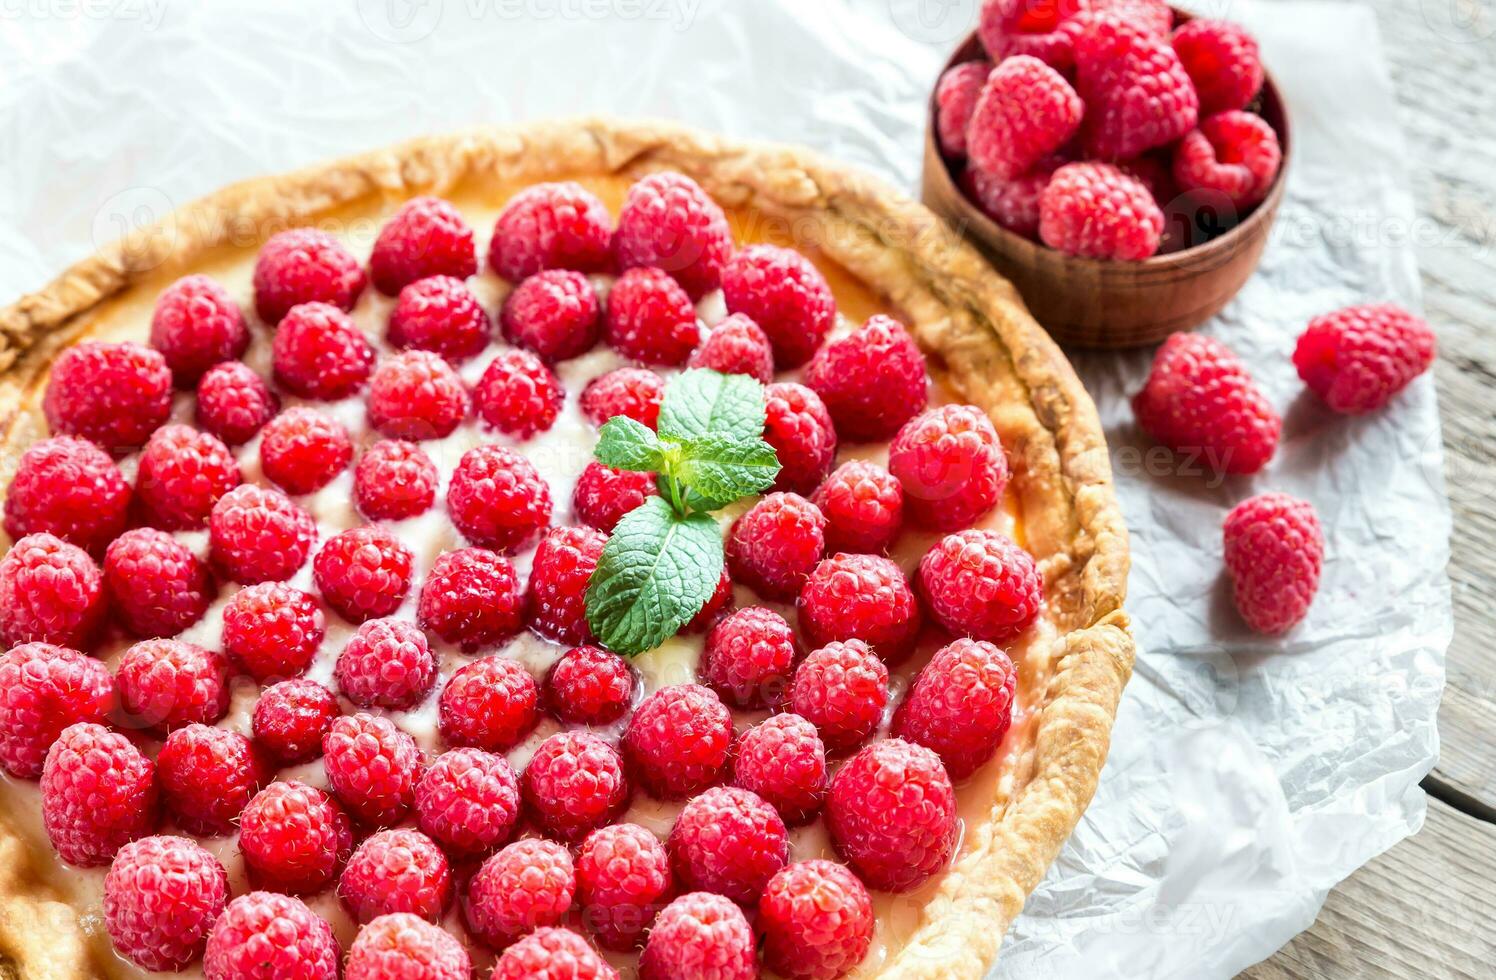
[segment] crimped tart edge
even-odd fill
[[[1095,791],[1122,689],[1131,673],[1135,648],[1123,607],[1129,561],[1126,529],[1113,490],[1105,439],[1093,403],[1059,348],[1029,314],[1014,289],[933,213],[873,177],[804,149],[727,139],[666,122],[588,118],[470,129],[228,186],[75,264],[50,284],[0,311],[0,445],[19,451],[19,419],[34,411],[53,356],[88,332],[87,314],[161,268],[183,270],[248,227],[294,226],[366,200],[378,206],[422,193],[441,193],[476,175],[517,185],[580,175],[636,175],[671,168],[691,175],[724,206],[748,208],[817,229],[821,251],[888,298],[904,315],[917,339],[961,396],[987,410],[1009,450],[1030,548],[1046,573],[1047,615],[1058,629],[1026,765],[1027,779],[993,801],[988,820],[967,828],[963,849],[919,913],[906,943],[884,964],[857,973],[903,980],[980,977],[994,958],[1008,926],[1072,832]],[[0,947],[30,980],[72,980],[97,974],[79,917],[30,871],[24,841],[0,825]]]

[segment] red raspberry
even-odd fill
[[[566,928],[540,928],[507,949],[495,962],[490,980],[618,980],[619,975],[582,937]]]
[[[332,417],[307,407],[295,407],[274,418],[264,427],[259,448],[262,469],[264,476],[292,494],[307,494],[323,488],[349,466],[353,454],[353,446],[347,429]]]
[[[115,665],[121,713],[131,728],[148,728],[161,733],[192,723],[212,724],[223,718],[229,708],[231,664],[224,654],[176,639],[147,639],[132,645]]]
[[[613,417],[624,416],[636,420],[652,429],[656,427],[661,404],[663,400],[665,384],[660,376],[647,369],[624,367],[604,374],[590,382],[583,391],[580,402],[582,411],[593,424],[600,427]]]
[[[644,933],[674,889],[667,851],[654,834],[637,824],[619,823],[597,829],[587,837],[578,850],[575,867],[579,902],[584,921],[603,947],[616,950],[632,950],[642,941]]]
[[[410,980],[418,977],[422,980],[470,980],[472,972],[469,954],[455,937],[444,929],[411,914],[395,913],[380,916],[363,927],[350,948],[344,975],[345,980]]]
[[[208,369],[220,362],[238,360],[248,348],[250,335],[239,307],[220,284],[206,275],[189,275],[177,280],[158,297],[151,320],[150,345],[163,355],[179,387],[194,386]]]
[[[442,737],[450,745],[475,747],[494,752],[507,751],[527,736],[539,721],[539,689],[531,675],[517,662],[498,656],[490,656],[462,666],[452,675],[441,693],[439,703],[439,726]]]
[[[953,786],[938,756],[930,750],[899,738],[889,738],[862,749],[839,770],[831,782],[825,819],[835,850],[870,887],[883,891],[907,893],[947,866],[960,836]]]
[[[664,687],[647,696],[636,709],[622,737],[622,748],[631,778],[654,797],[670,800],[690,798],[721,781],[728,764],[733,734],[731,713],[713,691],[694,683]]]
[[[993,643],[971,639],[958,639],[938,651],[918,675],[893,718],[892,733],[937,752],[953,780],[963,780],[991,759],[1010,726],[1017,674],[1009,657]]]
[[[428,768],[416,787],[415,801],[420,829],[456,857],[469,857],[484,854],[506,842],[514,830],[520,811],[520,794],[518,778],[504,757],[472,748],[461,748],[444,753]]]
[[[1271,186],[1281,164],[1281,149],[1276,135],[1270,126],[1259,117],[1244,111],[1228,111],[1203,119],[1199,128],[1186,135],[1176,148],[1172,175],[1182,192],[1211,192],[1233,208],[1246,209],[1262,200]]]
[[[79,722],[104,723],[115,702],[115,683],[105,664],[71,649],[47,643],[22,643],[0,656],[0,764],[11,776],[33,780],[41,774],[47,751],[65,728]]]
[[[752,588],[766,599],[787,600],[795,596],[823,554],[825,518],[815,506],[796,493],[773,493],[759,501],[733,525],[726,546],[727,565],[734,580]]]
[[[157,822],[158,801],[153,764],[126,737],[95,723],[81,722],[65,728],[47,753],[40,781],[43,822],[50,841],[64,861],[84,868],[105,865],[124,844],[151,833]]]
[[[270,784],[252,799],[241,814],[239,844],[252,879],[273,889],[290,893],[314,893],[331,882],[352,848],[352,832],[347,815],[326,793],[297,781],[278,781]]]
[[[773,485],[774,490],[808,493],[826,477],[834,460],[837,444],[837,432],[827,408],[817,393],[804,385],[788,382],[769,385],[764,392],[766,419],[763,437],[775,450],[781,469]]]
[[[616,820],[628,805],[629,789],[619,754],[606,740],[586,730],[552,734],[541,744],[524,770],[521,782],[526,812],[545,834],[567,843],[577,842],[592,830]]]
[[[631,705],[635,681],[633,669],[621,657],[595,646],[578,646],[566,652],[553,664],[546,676],[544,690],[547,707],[556,718],[564,722],[592,726],[607,725],[623,717]]]
[[[773,347],[776,368],[783,370],[799,367],[809,359],[836,324],[835,299],[823,275],[807,258],[793,250],[770,245],[751,245],[738,252],[722,272],[722,287],[728,312],[745,314],[765,332]]]
[[[825,747],[814,725],[802,716],[792,713],[784,713],[769,718],[746,732],[739,741],[734,762],[733,784],[756,793],[776,809],[786,824],[796,826],[810,822],[823,807],[829,781]]]
[[[844,642],[833,642],[811,653],[797,669],[790,690],[789,703],[792,710],[815,725],[828,751],[835,753],[849,751],[864,742],[878,727],[889,698],[888,669],[862,640],[855,639]]]
[[[797,604],[800,627],[810,643],[818,647],[837,640],[861,639],[880,657],[888,663],[899,663],[912,651],[921,623],[920,609],[906,577],[897,564],[882,556],[840,553],[818,564],[803,587]]]
[[[701,679],[729,704],[744,708],[762,708],[779,704],[788,685],[796,652],[793,633],[788,624],[778,613],[763,607],[749,607],[733,613],[718,621],[707,634],[698,669]]]
[[[486,368],[474,390],[474,398],[478,414],[492,428],[521,440],[525,440],[550,429],[555,422],[564,402],[564,390],[555,375],[536,355],[522,349],[511,349],[499,353]]]
[[[994,531],[974,529],[945,536],[922,557],[917,575],[919,594],[932,618],[953,634],[1002,644],[1016,637],[1036,620],[1043,597],[1042,578],[1031,556],[1005,535]]]
[[[1079,131],[1085,107],[1076,92],[1059,72],[1033,56],[1017,55],[1000,62],[985,83],[968,126],[968,153],[972,167],[1000,180],[1012,180],[1024,175],[1065,144]]]
[[[292,765],[308,761],[321,755],[322,739],[342,712],[336,699],[323,685],[304,679],[294,679],[277,683],[264,690],[254,707],[252,718],[252,732],[257,745],[281,764]]]
[[[330,925],[298,899],[261,890],[233,899],[213,926],[208,938],[203,967],[206,980],[337,980],[341,952]]]
[[[494,445],[483,445],[468,451],[461,458],[451,478],[447,493],[449,515],[457,529],[474,544],[509,555],[525,547],[549,524],[552,506],[549,486],[528,459],[514,450]]]
[[[1090,7],[1088,0],[985,0],[980,13],[978,33],[984,47],[993,61],[1000,61],[1012,55],[1030,55],[1059,70],[1069,69],[1075,61],[1075,41],[1084,24],[1076,15]]]
[[[369,260],[369,275],[376,289],[387,295],[396,295],[407,285],[418,280],[440,275],[464,279],[475,274],[477,267],[473,233],[453,204],[436,197],[422,196],[411,199],[401,206],[382,228],[373,246]]]
[[[1075,87],[1087,108],[1080,134],[1088,156],[1100,160],[1126,160],[1179,139],[1197,125],[1199,104],[1193,84],[1166,36],[1154,35],[1145,25],[1129,22],[1124,15],[1112,13],[1088,15],[1075,44],[1077,70]]]
[[[588,463],[574,487],[573,506],[579,520],[606,533],[610,533],[622,517],[642,504],[650,497],[657,495],[656,474],[618,470],[594,460]]]
[[[1040,198],[1039,236],[1046,245],[1067,254],[1103,260],[1142,260],[1155,254],[1160,246],[1164,223],[1164,216],[1144,182],[1107,163],[1071,163],[1055,170]]]
[[[1042,194],[1048,186],[1055,168],[1047,161],[1029,173],[1010,181],[1001,181],[970,168],[963,175],[963,187],[968,197],[974,201],[986,215],[999,225],[1021,236],[1032,239],[1037,237],[1040,223]]]
[[[724,265],[733,253],[732,233],[723,210],[693,179],[678,173],[668,172],[649,175],[635,183],[629,190],[620,211],[614,246],[620,269],[626,271],[638,267],[654,267],[666,271],[678,281],[694,302],[720,286]]]
[[[223,642],[226,650],[240,667],[261,683],[275,677],[295,675],[305,671],[319,648],[325,631],[323,615],[310,596],[287,586],[266,584],[251,587],[236,593],[224,610]]]
[[[373,374],[367,397],[368,417],[371,426],[387,437],[414,440],[442,438],[450,434],[468,415],[470,398],[465,384],[454,368],[439,355],[424,350],[409,350],[383,360]]]
[[[534,185],[514,195],[497,220],[490,245],[489,262],[494,271],[514,284],[545,269],[562,268],[587,272],[604,271],[611,266],[611,218],[606,208],[597,197],[576,183],[569,181]]]
[[[773,349],[766,334],[748,317],[742,314],[731,314],[718,323],[691,355],[687,362],[689,367],[715,370],[725,374],[745,374],[766,385],[772,381],[774,372]]]
[[[152,434],[139,458],[136,482],[136,499],[141,505],[147,523],[166,530],[190,529],[204,527],[216,501],[242,481],[239,465],[229,449],[216,437],[181,424],[168,424]]]
[[[380,707],[392,710],[408,710],[420,703],[431,690],[437,678],[437,664],[424,633],[411,622],[395,619],[374,619],[361,625],[338,656],[334,672],[338,687],[343,695],[360,707]]]
[[[167,637],[179,634],[202,618],[216,594],[207,566],[185,546],[164,531],[141,527],[121,535],[107,549],[103,566],[104,587],[113,613],[129,632],[142,637]]]
[[[534,554],[525,598],[527,622],[530,628],[542,636],[564,644],[588,643],[594,638],[586,617],[585,600],[586,591],[607,539],[601,532],[589,527],[558,527],[548,531]]]
[[[43,401],[43,411],[53,435],[71,435],[97,443],[107,452],[124,453],[142,445],[154,430],[169,418],[172,400],[172,374],[162,354],[134,343],[115,344],[87,341],[64,350],[52,364]]]
[[[1320,523],[1312,504],[1281,493],[1265,493],[1241,502],[1227,516],[1223,525],[1225,563],[1232,582],[1234,601],[1246,624],[1255,631],[1267,635],[1284,634],[1304,618],[1317,591],[1323,563],[1324,541]]]
[[[400,349],[416,349],[434,352],[455,363],[471,358],[486,348],[493,334],[491,319],[463,280],[446,276],[433,276],[412,282],[401,289],[390,317],[387,334],[390,344]]]
[[[387,826],[399,822],[413,807],[415,786],[422,773],[423,761],[421,753],[412,738],[386,718],[365,713],[336,718],[323,740],[324,764],[330,788],[353,818],[370,826]]]
[[[799,980],[832,980],[852,971],[862,960],[870,947],[876,926],[871,897],[863,883],[847,868],[829,860],[810,860],[789,865],[770,880],[758,905],[758,927],[764,934],[764,959],[767,967],[787,978]]]
[[[887,552],[902,530],[904,505],[902,486],[885,468],[869,462],[854,459],[837,468],[816,490],[811,499],[826,518],[826,551],[831,554],[842,552],[878,554]]]
[[[1198,17],[1183,24],[1173,34],[1172,45],[1197,91],[1202,116],[1225,111],[1244,109],[1254,99],[1264,82],[1264,71],[1256,41],[1244,28],[1229,22]]]
[[[98,566],[83,550],[45,532],[22,537],[0,561],[0,642],[7,646],[31,642],[45,642],[73,648],[86,647],[100,624],[106,605],[103,577]]]
[[[755,904],[766,883],[788,860],[788,834],[784,823],[773,807],[752,791],[736,787],[715,787],[694,798],[681,811],[667,840],[672,867],[683,888],[721,894],[743,905]]]
[[[575,877],[572,859],[565,847],[547,840],[527,838],[510,844],[485,861],[471,880],[463,907],[466,922],[474,936],[488,946],[501,950],[537,928],[552,926],[563,920],[571,907],[575,891]]]
[[[346,620],[355,623],[392,614],[402,604],[409,590],[412,571],[412,553],[385,529],[375,526],[364,526],[341,532],[323,545],[313,562],[313,578],[326,603]]]
[[[715,590],[695,616],[681,629],[684,633],[705,633],[717,620],[720,616],[734,606],[734,592],[732,582],[726,567],[724,567]]]
[[[690,297],[668,274],[659,268],[643,267],[628,270],[615,282],[607,297],[605,332],[607,343],[624,356],[641,363],[674,366],[683,365],[700,339],[700,328]]]
[[[132,490],[111,458],[93,443],[67,436],[56,436],[32,444],[21,457],[4,499],[4,529],[14,539],[45,531],[96,555],[125,529]]]
[[[1283,423],[1240,360],[1220,341],[1199,334],[1175,333],[1159,348],[1146,384],[1133,398],[1133,408],[1139,425],[1157,441],[1222,473],[1250,474],[1260,471],[1274,455]]]
[[[508,559],[481,548],[466,548],[441,554],[431,568],[420,594],[417,616],[422,628],[470,652],[505,641],[518,632],[523,624],[523,596],[514,567]]]
[[[224,362],[209,369],[198,384],[195,416],[198,426],[217,436],[228,446],[239,446],[249,441],[279,410],[279,401],[264,382],[252,369],[240,362]]]
[[[535,352],[545,362],[552,363],[576,357],[592,349],[601,337],[603,324],[597,293],[586,276],[578,272],[564,269],[550,269],[526,278],[505,299],[501,313],[501,324],[504,335],[511,343]]]
[[[275,331],[272,347],[274,377],[279,384],[292,394],[316,400],[336,400],[350,396],[360,388],[368,378],[375,362],[375,352],[359,328],[343,310],[326,303],[307,303],[291,308]]]
[[[183,830],[198,836],[217,836],[231,834],[237,829],[235,823],[250,800],[269,779],[271,770],[256,752],[250,740],[243,735],[220,728],[194,723],[170,732],[157,758],[157,778],[163,803],[167,812]]]
[[[994,66],[986,59],[959,64],[942,73],[935,90],[937,136],[941,151],[949,158],[958,159],[965,157],[967,150],[966,131],[984,84]]]
[[[134,841],[121,848],[104,878],[103,921],[116,951],[139,967],[152,971],[176,971],[184,968],[202,956],[211,927],[223,910],[229,894],[228,875],[218,859],[195,842],[176,836],[153,836]]]
[[[429,921],[437,921],[451,901],[453,887],[447,858],[432,840],[420,832],[406,829],[379,831],[364,841],[353,853],[339,880],[338,895],[342,904],[358,922],[367,923],[380,916],[396,913],[413,914]]]
[[[1165,0],[1089,0],[1089,9],[1094,12],[1114,14],[1141,30],[1158,37],[1168,38],[1173,26],[1173,13]]]
[[[675,899],[661,911],[651,931],[639,962],[640,980],[680,980],[684,978],[720,980],[755,980],[759,975],[754,935],[741,909],[726,897],[706,892],[692,892]]]
[[[1436,351],[1436,336],[1426,322],[1392,303],[1348,307],[1314,318],[1299,339],[1292,360],[1303,382],[1334,411],[1355,415],[1380,409],[1432,364]]]
[[[400,520],[426,513],[434,503],[439,477],[436,467],[420,447],[409,441],[383,440],[366,450],[356,466],[354,473],[354,495],[360,513],[369,520]]]
[[[824,402],[842,438],[857,441],[881,441],[891,438],[900,427],[926,406],[928,385],[925,359],[913,339],[898,320],[882,315],[873,315],[860,330],[823,346],[806,368],[805,381]]]
[[[946,405],[928,411],[903,425],[889,447],[889,469],[903,487],[907,516],[917,525],[934,530],[953,530],[970,526],[990,511],[1001,498],[1008,479],[1008,463],[995,429],[983,410],[971,405]]]
[[[310,515],[277,490],[250,485],[242,485],[220,498],[213,510],[209,521],[211,557],[216,568],[230,580],[245,584],[289,579],[305,563],[317,535],[316,523]]]
[[[345,311],[352,309],[366,283],[366,277],[356,258],[333,237],[317,229],[297,228],[275,234],[261,247],[254,269],[253,278],[256,312],[265,323],[276,326],[295,305],[315,302],[328,304]]]

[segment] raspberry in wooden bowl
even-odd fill
[[[986,0],[978,31],[960,45],[946,64],[931,100],[923,179],[923,201],[957,228],[1017,287],[1036,317],[1063,345],[1116,348],[1153,344],[1175,331],[1194,328],[1222,310],[1256,268],[1283,195],[1290,145],[1287,109],[1245,29],[1226,21],[1193,18],[1154,0],[1071,2],[1064,0]]]

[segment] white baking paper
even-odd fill
[[[1425,807],[1418,783],[1437,756],[1435,721],[1451,621],[1445,566],[1449,525],[1433,384],[1425,377],[1386,411],[1358,421],[1331,416],[1303,394],[1287,355],[1308,316],[1355,300],[1394,299],[1417,306],[1419,281],[1408,242],[1420,233],[1401,163],[1405,158],[1372,12],[1350,5],[1209,0],[1200,9],[1248,22],[1286,93],[1296,130],[1289,195],[1260,272],[1209,331],[1242,353],[1287,419],[1283,448],[1266,474],[1221,482],[1148,450],[1125,402],[1147,372],[1148,354],[1077,356],[1076,361],[1104,417],[1135,553],[1129,605],[1142,647],[1095,803],[1009,936],[996,978],[1225,978],[1267,956],[1312,922],[1329,888],[1420,825]],[[227,182],[468,124],[598,112],[672,117],[737,136],[801,142],[878,172],[911,192],[917,187],[926,98],[945,55],[974,23],[977,0],[737,0],[351,0],[275,3],[258,0],[0,0],[0,297],[13,298],[109,240]],[[1261,642],[1238,625],[1220,577],[1219,521],[1235,501],[1272,488],[1314,500],[1326,528],[1329,550],[1321,592],[1308,620],[1285,641]]]

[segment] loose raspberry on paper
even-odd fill
[[[239,844],[253,882],[262,887],[294,894],[316,893],[331,882],[352,850],[353,836],[347,815],[327,793],[296,781],[276,781],[255,796],[241,813]]]
[[[783,976],[800,980],[833,980],[857,967],[869,950],[875,930],[875,918],[871,897],[863,883],[846,867],[831,861],[818,859],[791,864],[773,876],[758,904],[758,925],[764,936],[764,965]]]
[[[552,269],[537,273],[521,282],[506,298],[501,313],[501,323],[504,336],[515,345],[532,351],[546,363],[554,363],[576,357],[592,349],[601,337],[603,324],[600,303],[592,283],[582,273],[564,269]]]
[[[1000,180],[1012,180],[1024,175],[1071,140],[1079,130],[1085,106],[1065,77],[1038,58],[1018,54],[999,63],[984,84],[967,129],[967,148],[970,166]]]
[[[132,495],[131,488],[109,455],[92,442],[67,436],[55,436],[32,444],[22,455],[4,499],[4,530],[14,541],[34,533],[50,533],[96,556],[125,529]]]
[[[597,197],[573,181],[534,185],[514,195],[497,220],[490,245],[489,262],[494,271],[515,284],[543,270],[559,268],[588,272],[606,272],[611,266],[612,221],[607,209]]]
[[[477,355],[487,347],[493,335],[492,323],[487,313],[464,281],[450,276],[433,276],[413,282],[401,289],[390,317],[387,334],[390,344],[397,348],[425,350],[438,354],[455,364]]]
[[[754,934],[742,910],[726,897],[706,892],[692,892],[676,898],[659,913],[639,961],[640,980],[673,980],[684,977],[710,977],[716,980],[754,980],[759,974]]]
[[[550,521],[552,505],[549,486],[528,459],[511,449],[485,444],[468,451],[461,457],[448,485],[447,500],[449,515],[457,529],[473,544],[505,554],[511,554],[529,544]]]
[[[798,667],[790,691],[789,708],[815,725],[829,753],[849,752],[870,737],[880,723],[889,698],[887,667],[862,640],[853,639],[843,642],[833,642],[811,653]]]
[[[420,829],[456,858],[479,856],[496,848],[508,841],[517,823],[520,811],[520,792],[518,778],[503,756],[471,748],[459,748],[440,755],[427,770],[416,787],[415,802]]]
[[[297,228],[275,234],[261,247],[253,272],[256,312],[267,325],[276,326],[294,306],[307,303],[324,303],[345,311],[351,310],[365,287],[366,277],[356,258],[332,236],[312,228]]]
[[[430,921],[437,921],[451,902],[453,885],[447,858],[430,838],[416,830],[396,829],[377,832],[365,840],[353,853],[339,880],[337,897],[357,922],[368,923],[382,915],[409,914]]]
[[[776,370],[787,370],[807,362],[836,324],[836,304],[829,285],[819,270],[798,251],[771,245],[751,245],[738,252],[723,270],[722,285],[726,306],[730,313],[746,315],[764,331],[773,346]]]
[[[250,344],[250,335],[240,309],[221,285],[206,275],[190,275],[179,279],[160,294],[152,314],[150,330],[150,345],[163,355],[179,387],[189,388],[196,385],[206,371],[220,362],[238,360]]]
[[[570,731],[553,734],[541,744],[524,770],[521,781],[525,812],[546,835],[567,843],[576,843],[591,831],[617,819],[629,803],[629,790],[621,757],[609,742],[588,731]]]
[[[981,409],[968,405],[945,405],[928,411],[903,425],[889,447],[889,471],[902,483],[906,514],[914,524],[933,530],[952,530],[972,526],[998,503],[1007,484],[1008,467],[1003,448],[989,419]]]
[[[311,399],[329,401],[349,397],[367,381],[375,361],[374,349],[348,314],[336,306],[321,302],[301,304],[290,309],[275,331],[272,347],[274,377],[281,387],[292,394]]]
[[[467,548],[443,553],[437,558],[422,587],[416,617],[423,628],[469,652],[500,643],[515,635],[523,626],[523,596],[513,564],[508,559],[481,548]]]
[[[152,762],[124,736],[93,722],[80,722],[67,727],[47,752],[40,783],[43,823],[50,842],[64,861],[82,868],[106,865],[123,845],[150,834],[157,824],[158,798]]]
[[[1238,504],[1226,517],[1223,528],[1225,562],[1232,584],[1235,603],[1247,625],[1256,631],[1270,636],[1284,634],[1304,618],[1318,589],[1324,556],[1324,537],[1314,505],[1281,493],[1264,493]]]
[[[354,469],[354,496],[359,512],[368,520],[401,520],[427,512],[433,506],[440,475],[428,455],[415,443],[397,440],[381,440],[365,451]]]
[[[813,504],[795,493],[772,493],[758,502],[732,526],[726,545],[727,565],[734,580],[752,588],[766,599],[787,600],[796,594],[823,554],[825,518]]]
[[[152,836],[122,846],[104,879],[103,896],[104,925],[116,951],[142,969],[156,971],[175,971],[185,968],[202,956],[210,930],[227,902],[229,890],[227,872],[214,856],[193,841],[177,836]]]
[[[1331,410],[1355,415],[1380,409],[1432,364],[1436,351],[1436,336],[1426,322],[1394,304],[1386,303],[1347,307],[1312,319],[1297,343],[1292,359],[1301,379]]]
[[[620,269],[626,272],[639,266],[662,269],[679,282],[693,303],[720,285],[723,267],[733,253],[732,233],[723,210],[696,182],[680,173],[651,174],[631,186],[621,209],[613,247]]]
[[[82,549],[47,533],[36,533],[19,539],[0,561],[0,642],[9,647],[35,641],[77,649],[89,649],[107,607],[103,575],[98,566]]]
[[[198,425],[232,447],[247,443],[279,410],[279,400],[260,377],[244,363],[232,361],[215,365],[204,374],[197,387],[195,418]]]
[[[439,703],[439,726],[442,737],[449,745],[474,747],[493,752],[507,751],[529,734],[539,720],[539,688],[531,675],[517,662],[498,656],[489,656],[463,666],[450,677],[441,693]]]
[[[362,526],[342,532],[324,544],[313,561],[313,579],[327,605],[349,622],[356,623],[391,614],[404,602],[411,583],[413,557],[410,551],[388,531],[378,526]]]
[[[578,901],[584,922],[605,949],[630,950],[640,944],[646,931],[674,890],[674,880],[667,851],[655,835],[637,824],[621,823],[602,827],[589,834],[578,850],[575,865]]]
[[[1157,441],[1217,472],[1248,474],[1260,471],[1274,455],[1281,431],[1282,421],[1238,357],[1220,341],[1197,333],[1175,333],[1159,348],[1145,386],[1133,397],[1133,408],[1139,425]]]
[[[123,454],[143,445],[151,433],[169,418],[172,400],[172,373],[161,353],[134,343],[108,343],[87,340],[63,351],[52,363],[41,408],[53,435],[69,435],[92,441],[111,454]]]
[[[216,596],[216,588],[205,564],[185,546],[166,532],[150,528],[139,528],[124,533],[108,547],[103,564],[104,587],[114,616],[130,633],[140,637],[174,637],[200,620]]]
[[[353,445],[347,429],[334,418],[309,407],[294,407],[270,420],[263,429],[259,448],[261,467],[265,477],[289,493],[299,495],[312,493],[324,487],[348,467],[353,455]]]
[[[733,784],[754,792],[775,808],[787,826],[795,827],[810,822],[823,806],[829,782],[825,747],[813,723],[798,714],[787,712],[772,716],[746,732],[740,739],[735,753]]]
[[[473,935],[486,945],[501,950],[534,929],[553,926],[562,921],[572,906],[576,885],[572,858],[566,848],[552,841],[526,838],[510,844],[484,862],[472,879],[462,905],[465,919]]]
[[[890,738],[865,747],[843,766],[832,780],[825,819],[835,850],[870,887],[883,891],[906,892],[915,888],[946,867],[956,847],[959,831],[954,790],[939,757],[933,751],[899,738]]]
[[[1015,638],[1036,620],[1043,597],[1043,580],[1031,556],[1008,537],[995,531],[972,529],[942,537],[921,559],[916,582],[924,606],[934,620],[953,634],[1001,644]]]
[[[17,779],[36,779],[41,775],[47,752],[65,728],[80,722],[104,724],[115,703],[115,683],[107,667],[100,661],[71,649],[39,641],[17,645],[0,656],[0,766]]]
[[[477,267],[473,233],[459,212],[450,202],[432,196],[421,196],[409,200],[396,211],[381,229],[370,254],[369,275],[375,287],[384,294],[394,296],[410,283],[438,275],[464,279],[475,274]]]
[[[488,365],[474,390],[474,400],[478,415],[492,428],[519,439],[528,439],[551,428],[560,413],[566,394],[553,372],[535,355],[526,350],[512,349],[501,353]]]
[[[322,750],[322,740],[342,711],[334,695],[320,684],[306,679],[292,679],[274,684],[263,691],[252,712],[252,731],[255,742],[267,755],[284,765],[294,765],[319,757]]]
[[[255,891],[233,900],[211,928],[203,963],[205,980],[337,980],[341,953],[330,925],[298,899],[265,891]]]
[[[251,485],[242,485],[219,499],[210,516],[210,551],[214,567],[229,580],[245,584],[288,579],[305,564],[318,534],[315,519],[278,490]]]
[[[205,527],[214,504],[242,481],[239,465],[227,446],[214,436],[181,424],[167,424],[153,433],[138,459],[135,494],[146,522],[164,530],[181,530]]]
[[[373,374],[367,396],[368,419],[371,426],[387,437],[417,441],[442,438],[450,434],[469,414],[470,398],[466,385],[453,367],[440,355],[424,350],[409,350],[383,360]]]
[[[819,646],[852,639],[862,639],[878,656],[890,663],[899,663],[912,651],[921,623],[920,609],[907,579],[897,564],[881,556],[841,553],[819,563],[807,580],[797,602],[799,624],[810,645]]]
[[[805,370],[805,383],[820,396],[835,423],[836,431],[846,441],[867,442],[887,440],[925,407],[928,396],[928,379],[925,358],[903,324],[882,314],[871,316],[859,330],[829,343],[819,350]]]
[[[630,777],[647,792],[660,799],[686,800],[721,781],[729,763],[733,732],[731,713],[712,690],[699,685],[686,684],[664,687],[647,696],[637,708],[622,736],[622,749]]]

